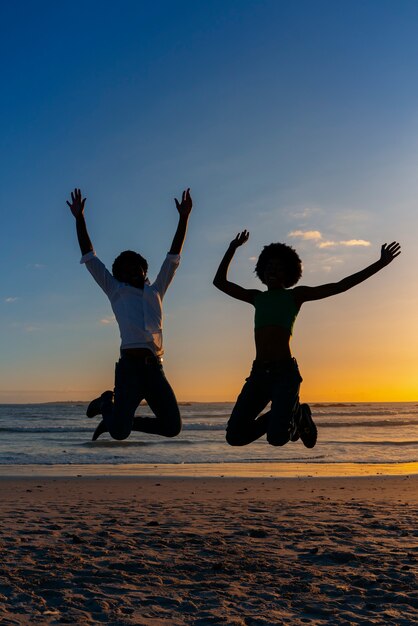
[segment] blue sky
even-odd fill
[[[3,94],[0,105],[2,147],[0,169],[3,224],[0,258],[2,277],[0,308],[0,400],[86,398],[110,384],[119,338],[106,299],[80,264],[73,220],[64,202],[75,185],[87,195],[86,220],[98,255],[109,265],[121,249],[137,249],[148,259],[152,278],[170,244],[177,220],[173,197],[190,185],[195,203],[182,265],[166,299],[166,369],[181,399],[222,399],[236,395],[252,358],[252,311],[215,291],[210,282],[228,241],[243,227],[251,230],[250,242],[238,254],[230,277],[255,287],[254,260],[264,244],[283,239],[299,249],[305,265],[303,284],[317,284],[337,279],[377,259],[381,242],[397,239],[403,244],[403,255],[381,276],[349,295],[302,313],[297,325],[294,347],[307,380],[320,372],[320,387],[305,387],[311,396],[344,393],[325,381],[350,345],[353,361],[372,351],[375,361],[366,361],[369,368],[387,358],[386,378],[393,377],[393,362],[411,373],[417,365],[418,342],[414,313],[418,302],[415,288],[418,115],[418,3],[407,1],[210,1],[91,2],[3,2],[0,9]],[[400,384],[393,387],[393,399],[407,399],[413,392]],[[346,396],[368,396],[352,381]],[[370,245],[346,245],[360,239]]]

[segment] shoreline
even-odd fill
[[[278,478],[282,477],[297,478],[308,477],[313,478],[330,477],[403,476],[418,476],[418,462],[383,464],[359,463],[342,463],[334,464],[326,463],[274,462],[268,463],[260,462],[258,463],[221,463],[141,464],[83,464],[49,465],[0,465],[0,479],[10,477],[73,477],[86,476],[97,477],[104,476],[137,477],[168,477],[179,478],[183,477],[200,478],[210,477],[263,478]]]
[[[100,513],[106,513],[105,503],[124,508],[130,500],[136,505],[146,504],[159,507],[164,504],[177,504],[185,499],[191,503],[205,505],[209,502],[219,506],[237,500],[245,504],[256,500],[267,504],[276,501],[322,504],[326,501],[342,504],[352,501],[368,501],[386,505],[391,502],[418,505],[418,475],[384,476],[304,476],[257,477],[239,476],[172,476],[96,475],[52,476],[0,476],[0,513],[15,508],[18,501],[32,502],[32,506],[24,513],[30,517],[35,513],[37,507],[43,502],[55,505],[69,505],[92,503],[105,509]]]

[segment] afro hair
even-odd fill
[[[273,243],[264,247],[256,263],[255,272],[259,279],[265,284],[265,280],[264,275],[267,264],[272,259],[276,259],[283,263],[285,277],[284,286],[288,288],[296,284],[302,275],[302,263],[300,258],[296,251],[289,245],[281,243]]]

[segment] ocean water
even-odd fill
[[[371,463],[399,463],[418,461],[418,403],[313,403],[311,407],[319,432],[318,445],[310,451],[299,441],[277,449],[268,445],[264,438],[244,447],[229,447],[224,438],[225,425],[232,409],[233,403],[182,403],[183,430],[179,437],[171,439],[134,432],[127,441],[113,441],[107,433],[94,443],[90,439],[99,418],[85,418],[86,404],[81,402],[40,404],[0,404],[0,465],[23,464],[47,465],[62,464],[184,463],[202,463],[235,462],[246,463],[269,462]],[[139,413],[151,414],[147,406],[140,406]]]

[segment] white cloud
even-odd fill
[[[327,240],[321,241],[317,244],[318,248],[322,249],[326,248],[330,248],[339,246],[348,247],[367,247],[371,245],[371,242],[364,240],[351,239],[353,240],[331,241]]]
[[[323,240],[321,232],[317,230],[295,230],[288,233],[288,237],[297,238],[307,241],[314,241],[317,247],[321,249],[340,246],[347,247],[367,247],[371,245],[371,242],[363,239],[355,239],[335,241],[331,240]]]
[[[334,247],[338,245],[338,243],[333,241],[322,241],[318,243],[318,247],[321,249],[324,248]]]
[[[18,300],[20,298],[16,297],[6,297],[4,300],[4,302],[8,303],[12,303]]]
[[[365,240],[357,239],[351,239],[353,240],[349,240],[341,241],[339,243],[340,245],[349,247],[356,246],[362,246],[366,247],[371,245],[371,242]]]
[[[318,240],[322,239],[322,236],[320,232],[316,230],[306,231],[298,230],[294,230],[296,231],[291,231],[288,235],[289,237],[298,238],[305,240]]]

